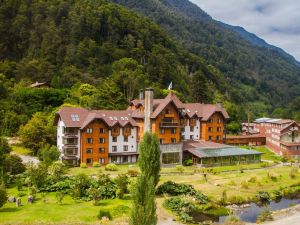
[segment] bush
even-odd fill
[[[299,173],[299,170],[296,168],[292,168],[290,172],[290,174],[289,174],[291,179],[295,179]]]
[[[99,212],[97,217],[99,218],[97,219],[101,219],[100,220],[104,217],[108,218],[110,221],[112,218],[110,211],[101,209]]]
[[[65,196],[65,193],[62,191],[57,191],[55,196],[57,200],[57,202],[60,206],[61,205]]]
[[[83,168],[87,168],[87,164],[85,163],[80,163],[80,167]]]
[[[119,194],[121,194],[121,195],[125,193],[128,193],[128,189],[129,179],[127,175],[119,175],[115,178],[115,182],[119,190]]]
[[[118,169],[117,165],[112,163],[109,163],[111,164],[107,164],[105,167],[105,170],[108,171],[117,171]]]
[[[267,221],[272,221],[273,219],[272,213],[269,209],[265,208],[267,209],[264,209],[258,217],[256,222],[259,223],[261,223]]]
[[[248,189],[249,187],[248,182],[246,181],[242,181],[241,183],[241,187],[245,189]]]
[[[193,222],[192,217],[188,214],[191,212],[194,210],[195,210],[195,206],[191,203],[179,197],[171,197],[173,198],[166,199],[163,204],[164,207],[171,210],[173,212],[177,215],[178,215],[181,221],[185,223],[189,223]]]
[[[182,163],[186,166],[192,166],[193,164],[193,163],[192,159],[188,159],[186,160]]]
[[[57,181],[58,180],[66,173],[67,169],[66,165],[63,163],[59,161],[54,162],[50,167],[49,165],[48,172],[52,178]]]
[[[257,177],[255,176],[253,176],[249,178],[248,181],[248,182],[252,183],[256,183],[257,179]]]
[[[53,145],[52,146],[48,145],[45,145],[43,148],[38,151],[38,155],[39,159],[46,163],[46,164],[50,164],[59,159],[59,156],[60,154],[57,147]]]
[[[4,185],[0,185],[0,208],[5,204],[8,198],[6,190]]]
[[[184,184],[178,184],[174,182],[170,181],[168,181],[157,187],[156,193],[157,195],[168,194],[173,196],[184,195],[188,195],[194,197],[198,203],[203,204],[209,203],[208,202],[209,200],[207,196],[198,191],[194,189],[192,185]]]
[[[26,170],[25,166],[22,162],[22,160],[19,156],[15,155],[6,155],[4,161],[3,166],[4,172],[10,173],[10,174],[14,175],[22,173]]]
[[[269,193],[264,191],[259,191],[257,195],[256,196],[257,200],[261,203],[267,203],[271,201],[271,197]]]
[[[261,163],[260,167],[263,168],[265,168],[269,166],[269,163],[268,162],[265,162]]]
[[[182,165],[176,165],[176,170],[181,173],[183,173],[185,169],[184,168]]]
[[[127,172],[127,174],[131,177],[137,177],[138,175],[138,171],[134,169],[129,169]]]
[[[271,179],[273,181],[277,181],[279,176],[277,176],[279,175],[273,172],[269,171],[267,175],[269,179]]]
[[[97,168],[98,167],[101,165],[97,162],[94,162],[93,165],[93,167]]]

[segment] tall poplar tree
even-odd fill
[[[158,139],[156,135],[149,133],[145,133],[142,141],[139,148],[139,154],[140,154],[138,162],[141,170],[141,174],[137,181],[137,183],[134,191],[133,202],[133,206],[131,215],[130,220],[130,225],[153,225],[157,224],[156,206],[155,199],[155,188],[159,180],[160,164],[160,152]]]

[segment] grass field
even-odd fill
[[[240,146],[243,148],[255,150],[263,153],[262,156],[262,160],[277,161],[282,161],[284,157],[276,155],[275,153],[271,151],[265,146],[253,146],[255,147],[251,146],[252,147],[248,146]]]
[[[131,203],[130,199],[124,200],[117,199],[109,200],[102,200],[98,206],[94,206],[92,201],[87,202],[83,201],[74,201],[70,196],[66,196],[62,205],[56,203],[55,193],[47,193],[46,202],[44,202],[41,193],[37,193],[38,200],[33,204],[29,206],[26,202],[26,197],[22,197],[23,206],[19,208],[15,207],[15,203],[7,203],[0,211],[0,224],[25,224],[31,224],[40,223],[49,224],[53,223],[58,224],[101,224],[97,217],[99,210],[104,209],[110,210],[114,219],[110,224],[125,224],[128,219],[129,210]],[[226,189],[228,200],[234,196],[245,199],[254,197],[258,191],[264,190],[270,192],[298,183],[300,179],[300,173],[293,180],[289,175],[292,167],[285,166],[273,168],[245,171],[242,173],[238,171],[234,171],[225,173],[207,174],[207,180],[206,182],[201,171],[192,174],[182,173],[166,173],[161,175],[160,184],[166,181],[173,181],[179,183],[185,183],[190,184],[214,200],[219,200]],[[165,197],[161,197],[157,199],[158,201],[158,213],[160,217],[169,217],[168,213],[161,205]],[[10,196],[17,196],[17,191],[14,187],[7,190]],[[271,180],[268,176],[269,172],[277,176],[277,181]],[[128,167],[122,166],[125,171]],[[89,168],[95,172],[94,168]],[[249,178],[253,178],[251,183]]]

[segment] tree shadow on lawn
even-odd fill
[[[3,212],[16,212],[21,210],[21,208],[13,207],[6,207],[8,208],[4,208],[0,209],[0,213]]]

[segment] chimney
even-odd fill
[[[144,98],[144,93],[142,92],[144,92],[142,88],[139,93],[139,100],[143,100]]]
[[[218,103],[216,104],[218,108],[222,108],[222,102],[218,101],[220,102],[216,102]]]
[[[147,132],[151,132],[151,114],[153,110],[153,89],[151,88],[146,88],[145,92],[144,109],[144,133]]]

